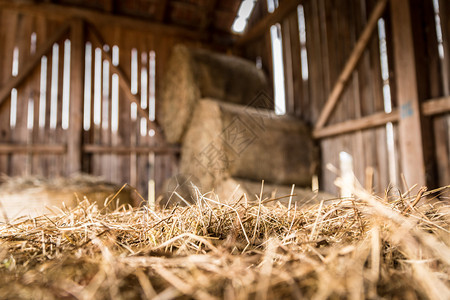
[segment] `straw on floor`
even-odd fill
[[[358,187],[353,187],[354,198],[323,201],[314,206],[306,208],[293,203],[289,208],[272,199],[261,199],[251,204],[244,194],[236,203],[224,205],[211,193],[198,196],[197,204],[186,207],[175,207],[155,212],[146,208],[108,211],[86,201],[58,216],[16,220],[0,226],[0,298],[43,299],[174,299],[298,299],[302,297],[313,299],[358,299],[382,297],[400,299],[450,299],[450,224],[449,203],[430,201],[447,188],[427,192],[422,188],[416,196],[391,189],[384,197],[375,196]]]

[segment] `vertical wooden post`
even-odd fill
[[[285,89],[286,93],[285,98],[285,104],[286,114],[290,115],[294,115],[294,90],[293,73],[292,50],[291,34],[290,33],[291,30],[289,20],[292,17],[289,15],[281,24],[281,32],[283,51],[284,76],[285,82]]]
[[[71,82],[70,93],[70,104],[69,123],[67,149],[67,175],[79,172],[81,172],[82,152],[82,135],[83,113],[83,97],[84,59],[84,21],[80,19],[72,20],[71,31],[71,62],[70,73]]]
[[[441,22],[441,28],[443,37],[444,49],[447,50],[444,56],[443,72],[443,88],[444,96],[450,96],[450,60],[448,50],[446,49],[450,49],[450,3],[448,3],[448,0],[440,0],[439,2]]]
[[[410,0],[397,0],[390,1],[392,22],[392,31],[394,51],[394,66],[396,74],[396,94],[400,112],[399,129],[399,139],[401,155],[400,154],[402,171],[406,179],[407,184],[411,186],[417,184],[419,187],[427,184],[426,175],[423,133],[420,107],[419,90],[419,85],[417,77],[417,68],[413,36],[413,26],[411,18],[411,5]]]

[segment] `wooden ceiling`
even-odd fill
[[[60,4],[66,6],[75,6],[79,8],[86,8],[114,15],[131,17],[153,22],[157,22],[162,24],[180,27],[201,32],[208,32],[212,34],[218,34],[231,33],[231,27],[239,7],[241,0],[36,0],[27,2]],[[23,0],[17,1],[18,2],[23,2]]]

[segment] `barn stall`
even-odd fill
[[[387,297],[445,299],[450,297],[448,187],[450,183],[449,6],[445,1],[392,0],[336,1],[320,0],[197,1],[32,0],[26,1],[0,1],[0,240],[0,271],[5,280],[0,286],[0,298],[313,298],[362,298]]]

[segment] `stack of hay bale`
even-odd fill
[[[235,197],[239,197],[244,193],[250,196],[260,193],[262,179],[266,184],[265,191],[271,193],[277,189],[278,195],[289,194],[292,183],[306,189],[296,189],[297,201],[312,197],[311,180],[317,161],[316,151],[310,130],[303,122],[289,116],[279,116],[274,113],[273,102],[268,95],[268,84],[264,73],[251,62],[240,58],[210,52],[205,50],[191,49],[178,45],[173,50],[160,96],[159,119],[168,142],[182,144],[180,168],[180,173],[197,178],[196,184],[200,186],[202,192],[214,190],[222,201]]]

